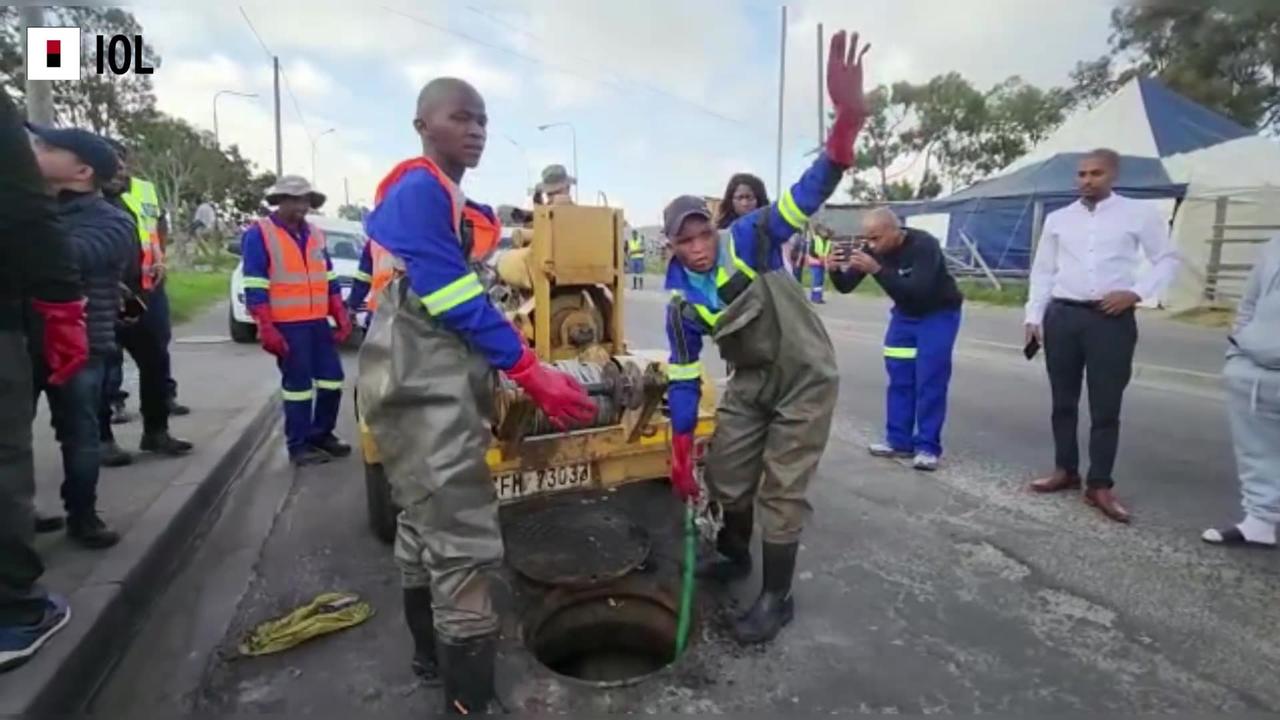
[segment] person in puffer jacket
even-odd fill
[[[1280,235],[1275,235],[1261,250],[1244,291],[1230,338],[1223,375],[1227,390],[1227,406],[1242,493],[1244,519],[1234,526],[1206,530],[1201,538],[1210,544],[1275,548],[1276,528],[1280,521]]]
[[[133,233],[129,217],[106,202],[100,191],[103,182],[115,176],[119,166],[114,152],[104,139],[84,129],[29,126],[36,161],[49,189],[56,193],[58,220],[69,239],[85,295],[90,360],[68,381],[58,386],[49,381],[49,373],[40,358],[33,358],[35,389],[45,394],[62,452],[64,476],[61,492],[67,516],[66,526],[69,537],[85,547],[102,548],[114,545],[120,538],[97,516],[96,499],[101,449],[98,428],[98,411],[104,379],[105,359],[117,351],[115,327],[121,304],[120,286]]]

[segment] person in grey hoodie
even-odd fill
[[[1235,526],[1205,530],[1201,538],[1210,544],[1276,547],[1276,527],[1280,522],[1280,235],[1276,235],[1262,248],[1246,286],[1231,335],[1223,376],[1227,389],[1227,405],[1242,492],[1244,519]]]

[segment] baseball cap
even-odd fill
[[[702,198],[691,195],[685,195],[676,198],[667,205],[663,212],[664,224],[664,233],[668,239],[674,240],[685,220],[690,217],[702,217],[708,220],[712,220],[712,215],[706,203]]]
[[[90,131],[80,128],[55,128],[27,123],[28,130],[48,145],[71,152],[82,162],[92,168],[98,182],[109,180],[118,173],[120,167],[116,152],[106,139]]]

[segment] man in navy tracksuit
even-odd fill
[[[914,457],[913,465],[917,470],[935,471],[942,452],[941,433],[944,422],[953,351],[961,320],[962,296],[949,273],[938,241],[926,231],[902,227],[897,217],[888,208],[878,208],[865,216],[861,238],[869,251],[833,252],[829,262],[833,270],[833,285],[842,293],[850,292],[870,274],[894,302],[883,351],[890,384],[887,391],[885,442],[871,445],[870,454],[882,457]]]

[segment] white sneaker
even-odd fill
[[[939,462],[938,456],[925,452],[920,452],[915,455],[913,462],[913,467],[917,470],[932,472],[937,469]]]
[[[912,457],[912,451],[898,450],[886,443],[880,442],[871,444],[868,448],[868,451],[872,456],[884,458],[901,458]]]

